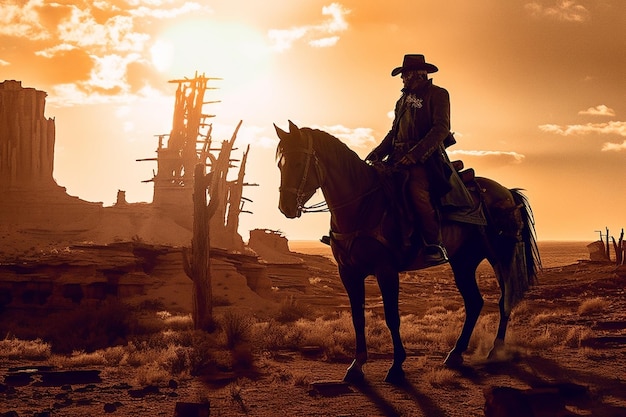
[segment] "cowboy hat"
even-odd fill
[[[426,62],[424,56],[420,54],[406,54],[404,58],[402,66],[394,69],[391,73],[392,76],[396,76],[398,74],[406,70],[425,70],[429,73],[433,73],[438,71],[438,68],[434,65]]]

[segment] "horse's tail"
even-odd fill
[[[522,217],[521,238],[524,244],[524,252],[526,268],[526,274],[529,278],[529,282],[531,285],[535,283],[538,271],[542,268],[540,255],[537,243],[534,216],[527,197],[523,194],[519,188],[515,188],[510,190],[513,196],[515,202],[520,208],[520,212]]]
[[[502,278],[504,278],[504,294],[505,308],[508,312],[521,300],[524,294],[532,285],[536,283],[537,273],[541,266],[541,262],[538,249],[534,224],[534,217],[527,198],[518,188],[510,190],[517,208],[515,216],[518,224],[517,238],[513,248],[513,253],[506,257],[508,261],[500,265]]]

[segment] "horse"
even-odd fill
[[[377,169],[362,159],[339,139],[324,131],[305,127],[300,128],[289,120],[289,132],[274,125],[279,141],[276,152],[276,158],[280,172],[279,209],[286,218],[299,218],[307,209],[305,205],[319,188],[322,192],[330,215],[330,245],[338,266],[338,272],[349,299],[355,335],[355,356],[344,377],[344,382],[359,383],[364,380],[363,366],[367,360],[367,350],[365,334],[365,277],[375,275],[383,300],[385,320],[393,343],[393,360],[385,378],[386,383],[401,384],[405,379],[403,364],[407,356],[400,335],[399,294],[399,274],[409,266],[406,253],[398,242],[402,226],[397,213],[393,211],[389,193],[384,186],[385,180]],[[527,199],[519,189],[509,189],[488,178],[475,177],[476,191],[488,215],[486,226],[442,219],[442,236],[456,285],[464,301],[465,313],[464,324],[454,346],[444,360],[445,367],[456,368],[463,365],[463,357],[484,302],[476,281],[476,268],[485,258],[493,266],[501,291],[499,306],[500,318],[496,336],[489,357],[493,357],[503,350],[507,324],[511,310],[535,280],[540,261],[536,243],[533,217]]]

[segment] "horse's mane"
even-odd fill
[[[318,150],[320,152],[330,156],[333,155],[337,156],[341,155],[345,158],[344,154],[350,155],[351,158],[361,160],[360,157],[338,138],[324,131],[317,129],[304,127],[299,130],[301,131],[310,132],[311,136],[315,142],[319,145]],[[284,142],[280,142],[276,151],[276,160],[280,159],[285,150]],[[305,135],[300,134],[301,147],[306,149],[307,145]]]
[[[353,180],[358,180],[357,183],[363,183],[366,178],[371,178],[376,176],[375,171],[372,167],[364,162],[357,154],[338,138],[327,132],[317,129],[304,127],[299,129],[300,131],[299,140],[286,143],[280,142],[276,151],[276,159],[279,160],[285,152],[289,151],[289,148],[296,147],[305,149],[308,147],[307,134],[312,138],[313,146],[318,156],[324,159],[326,165],[330,166],[341,167],[342,175]]]
[[[347,162],[348,157],[350,161],[359,163],[364,162],[357,154],[338,138],[327,132],[317,129],[307,128],[303,128],[300,130],[307,130],[311,132],[314,142],[317,138],[317,146],[318,152],[322,153],[332,159],[333,158],[342,163]]]

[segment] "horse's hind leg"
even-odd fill
[[[504,349],[504,342],[511,310],[505,305],[505,295],[506,289],[503,277],[503,272],[500,265],[497,264],[493,266],[496,273],[501,291],[501,295],[499,301],[499,307],[500,319],[493,347],[488,354],[488,359],[497,359]]]
[[[453,271],[456,285],[460,292],[464,301],[465,311],[465,319],[462,330],[454,346],[445,359],[444,364],[449,367],[457,367],[463,365],[463,359],[462,354],[467,350],[472,333],[479,316],[484,303],[483,299],[476,281],[475,273],[480,260],[474,259],[470,256],[456,255],[458,256],[451,260],[451,264]]]
[[[379,272],[376,276],[383,300],[386,324],[390,331],[394,349],[394,357],[393,362],[386,376],[385,381],[394,384],[402,383],[405,379],[405,375],[402,367],[406,357],[406,352],[403,345],[400,334],[399,296],[399,279],[397,271],[388,271],[383,273]]]

